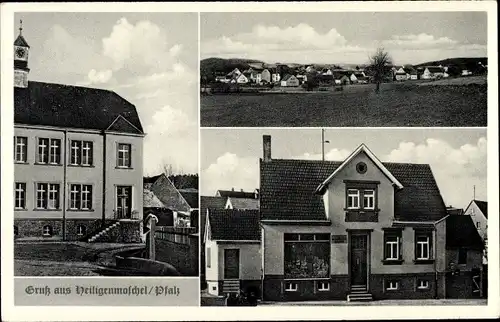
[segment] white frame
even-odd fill
[[[83,224],[79,224],[78,226],[77,224],[77,236],[84,236],[86,233],[87,227],[84,225]],[[80,228],[83,228],[83,232],[81,232],[82,229]]]
[[[430,236],[418,235],[416,237],[416,245],[417,249],[416,254],[416,259],[419,260],[428,260],[431,258],[430,249]],[[418,241],[419,236],[420,237],[424,237],[428,240],[424,241]],[[423,257],[422,254],[424,253],[424,249],[426,249],[427,253],[427,257]]]
[[[417,289],[420,290],[425,290],[430,288],[430,284],[428,280],[419,279],[418,281],[417,279]]]
[[[50,163],[48,162],[50,158],[50,139],[48,138],[39,138],[41,137],[37,138],[37,144],[36,146],[37,148],[36,163],[41,164],[46,164]],[[47,155],[46,153],[47,158],[46,160],[42,160],[45,155],[45,151],[47,148]],[[43,147],[42,152],[39,149]],[[41,141],[47,141],[47,145],[46,143]]]
[[[93,200],[92,196],[93,192],[92,185],[88,184],[81,184],[80,197],[80,210],[91,210],[92,208],[92,200]],[[86,198],[83,197],[86,196]],[[85,207],[84,205],[85,202]]]
[[[347,209],[360,209],[360,190],[358,189],[347,189]],[[357,206],[351,206],[351,199],[353,201],[357,199]],[[352,191],[356,191],[356,194],[350,192]]]
[[[298,283],[294,282],[285,282],[284,284],[284,288],[285,292],[294,292],[298,291]]]
[[[36,196],[35,201],[36,201],[35,205],[35,209],[46,209],[48,204],[48,183],[43,183],[37,182],[39,183],[35,183],[35,192]],[[43,204],[45,200],[45,193],[47,196],[47,204],[44,208],[43,206],[39,206],[39,202],[41,199]],[[42,194],[42,198],[39,198],[39,193],[41,192]],[[41,185],[42,190],[38,187]]]
[[[42,228],[42,235],[46,237],[49,237],[53,235],[53,227],[50,225],[44,225]],[[49,232],[46,233],[46,229],[47,227]]]
[[[399,289],[399,282],[397,281],[388,281],[388,285],[386,285],[386,290],[389,291],[394,291]]]
[[[20,163],[26,163],[27,161],[28,142],[28,138],[23,136],[15,136],[15,149],[14,158],[15,162]],[[21,147],[20,152],[21,159],[20,161],[17,157],[18,153],[18,148]],[[22,142],[18,141],[20,138]]]
[[[62,148],[61,143],[61,139],[54,138],[50,138],[52,139],[49,139],[49,149],[48,164],[60,164],[61,162]],[[58,152],[60,153],[53,153],[55,152],[59,151]],[[54,160],[52,160],[53,158],[54,156]]]
[[[385,238],[387,239],[392,237],[396,237],[396,241],[390,241],[386,240],[385,242],[386,246],[387,244],[391,245],[391,250],[390,254],[385,254],[391,256],[389,257],[383,258],[386,260],[399,260],[400,248],[399,250],[400,244],[400,236],[390,235]],[[396,245],[396,253],[397,257],[395,259],[393,256],[393,250],[394,250],[393,246]]]
[[[51,209],[51,210],[60,208],[60,184],[56,183],[48,183],[47,190],[47,208],[45,209]],[[51,207],[50,201],[54,201],[55,204],[58,204],[53,207]]]
[[[70,143],[70,152],[71,150],[70,157],[70,165],[78,165],[81,163],[81,159],[80,152],[81,146],[82,145],[78,146],[79,140],[71,140]],[[73,162],[73,157],[75,157],[75,162]]]
[[[131,159],[132,145],[128,143],[117,143],[117,167],[120,168],[131,168],[132,164]],[[122,164],[124,163],[119,160],[124,160],[122,161],[128,160],[128,164]],[[121,146],[125,146],[129,149],[123,150],[121,149]],[[124,157],[120,159],[120,153],[124,153]],[[127,153],[129,157],[125,158],[125,156]]]
[[[375,208],[375,190],[373,189],[365,189],[363,192],[363,209],[372,210],[376,209]],[[371,206],[369,207],[368,208],[365,204],[365,198],[367,198],[371,199]],[[367,195],[367,192],[371,193]]]
[[[92,161],[93,155],[93,142],[91,141],[81,141],[81,150],[82,152],[80,165],[85,166],[91,166],[93,163],[93,159]]]
[[[330,291],[330,282],[328,281],[317,281],[317,290],[320,291]]]
[[[22,182],[15,182],[15,192],[14,209],[18,210],[22,209],[26,209],[26,192],[27,188],[26,183]],[[21,201],[22,201],[23,205],[22,207],[17,205],[18,200]],[[18,193],[22,194],[22,198],[18,197]],[[22,189],[18,188],[18,185],[21,185]]]

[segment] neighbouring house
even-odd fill
[[[259,70],[251,67],[243,72],[244,75],[248,78],[250,82],[259,84],[260,83],[261,83],[262,78],[261,74],[262,70]]]
[[[230,82],[232,83],[241,84],[245,84],[249,82],[249,79],[243,74],[234,74],[231,79]]]
[[[333,85],[335,81],[334,79],[334,75],[325,75],[319,74],[315,77],[317,81],[319,86],[329,86]]]
[[[393,69],[394,73],[394,77],[396,81],[405,81],[408,79],[407,72],[404,67],[403,65],[402,67]]]
[[[321,71],[321,75],[333,75],[333,73],[331,69],[325,68]]]
[[[351,73],[349,77],[351,83],[357,83],[358,79],[355,73]]]
[[[486,296],[487,290],[483,290],[483,278],[487,277],[482,271],[484,244],[478,232],[470,215],[451,215],[446,218],[446,258],[445,262],[447,271],[446,276],[446,298],[477,298]]]
[[[217,190],[215,197],[221,197],[225,199],[232,197],[233,198],[252,198],[257,199],[259,195],[259,191],[260,190],[256,189],[252,192],[244,191],[243,189],[237,190],[236,191],[233,187],[231,190]]]
[[[227,83],[231,80],[229,79],[225,76],[216,76],[215,80],[216,82]]]
[[[407,70],[407,73],[408,79],[412,80],[416,80],[418,79],[418,75],[417,70],[416,70],[412,68],[412,69]]]
[[[467,76],[472,75],[472,72],[466,69],[463,69],[461,72],[461,76]]]
[[[462,208],[458,208],[450,206],[449,206],[446,208],[448,216],[449,215],[461,215],[465,212],[464,211]]]
[[[288,74],[281,79],[281,86],[284,87],[296,87],[300,85],[300,83],[298,79],[294,75]]]
[[[228,79],[232,79],[234,76],[238,76],[242,74],[242,72],[237,68],[234,69],[226,75]]]
[[[259,220],[259,210],[210,209],[206,220],[205,247],[205,260],[207,288],[208,293],[215,295],[225,295],[229,293],[239,293],[240,289],[260,293],[261,275],[261,258],[260,254],[261,246],[261,230]]]
[[[157,226],[163,226],[174,227],[174,215],[173,211],[165,206],[154,193],[146,187],[144,187],[143,194],[143,210],[144,216],[153,215],[158,218]]]
[[[303,83],[307,82],[307,75],[305,74],[299,74],[295,76],[297,77],[296,78],[299,80],[299,84],[303,84]]]
[[[281,78],[280,74],[278,73],[274,73],[271,75],[272,81],[273,83],[277,83],[280,82]]]
[[[260,161],[259,220],[243,216],[244,211],[229,210],[216,212],[209,212],[206,240],[207,279],[210,293],[218,295],[250,287],[258,287],[264,301],[321,300],[420,299],[443,298],[454,283],[462,284],[455,287],[468,289],[471,279],[453,279],[447,275],[455,276],[449,262],[456,246],[461,243],[447,225],[447,211],[431,169],[428,164],[383,163],[363,144],[342,162],[271,158],[271,136],[263,136],[263,157]],[[472,267],[476,267],[475,250],[469,254]],[[242,225],[241,220],[251,221]]]
[[[172,212],[173,219],[167,221],[169,222],[173,221],[173,227],[186,227],[190,225],[190,221],[191,213],[198,210],[198,193],[193,191],[196,189],[186,189],[189,191],[184,191],[183,193],[177,189],[170,179],[163,173],[162,174],[150,177],[144,177],[144,188],[150,191],[161,201],[165,208],[171,210]]]
[[[226,202],[225,209],[246,210],[258,210],[259,208],[259,199],[253,198],[240,198],[228,197]]]
[[[365,76],[361,74],[355,77],[357,77],[357,83],[360,84],[367,84],[369,81],[369,77]]]
[[[142,182],[143,170],[143,140],[145,135],[135,106],[114,92],[109,90],[43,82],[29,80],[28,55],[30,47],[20,32],[14,43],[14,228],[15,238],[31,238],[51,240],[68,240],[124,242],[140,242],[142,237],[143,187]]]
[[[463,214],[465,215],[469,215],[472,219],[477,230],[479,234],[483,240],[487,239],[488,217],[488,203],[484,201],[476,200],[472,200],[465,210]]]
[[[261,81],[264,82],[270,83],[271,81],[271,74],[269,70],[268,69],[264,69],[261,73]]]
[[[337,73],[334,73],[335,84],[339,84],[346,85],[350,84],[351,80],[349,76],[344,73],[340,73],[336,72]]]
[[[445,76],[445,72],[443,68],[438,66],[426,66],[421,77],[421,79],[431,79],[444,78]]]
[[[311,73],[316,72],[316,70],[314,66],[312,65],[310,65],[306,67],[306,73]]]

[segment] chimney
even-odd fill
[[[240,192],[244,192],[244,189],[240,189]]]
[[[269,135],[263,135],[263,160],[264,162],[268,162],[271,161],[271,136]]]
[[[235,191],[233,186],[232,188],[232,192],[234,192]]]

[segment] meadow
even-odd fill
[[[428,82],[414,81],[387,83],[382,84],[380,93],[374,93],[375,84],[353,85],[344,86],[344,91],[315,92],[309,93],[251,94],[201,95],[201,126],[208,127],[271,127],[275,126],[290,127],[304,126],[319,127],[404,127],[477,126],[487,126],[487,90],[486,77],[482,77],[450,79]]]

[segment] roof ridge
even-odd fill
[[[320,160],[300,159],[293,159],[287,158],[289,159],[281,158],[273,158],[272,157],[271,162],[272,164],[272,161],[292,161],[309,162],[314,163],[312,162],[321,163],[343,163],[343,161],[337,160]],[[387,161],[389,162],[381,161],[383,164],[404,165],[416,165],[427,166],[431,167],[429,163],[424,163],[404,162],[395,162]],[[262,162],[265,163],[267,162]]]
[[[121,97],[121,96],[114,91],[113,90],[96,87],[92,87],[79,85],[65,84],[52,82],[48,82],[31,80],[28,82],[33,83],[43,84],[54,85],[64,87],[71,87],[88,89],[95,90],[103,91],[113,93]],[[127,101],[128,103],[133,105],[133,104]]]

